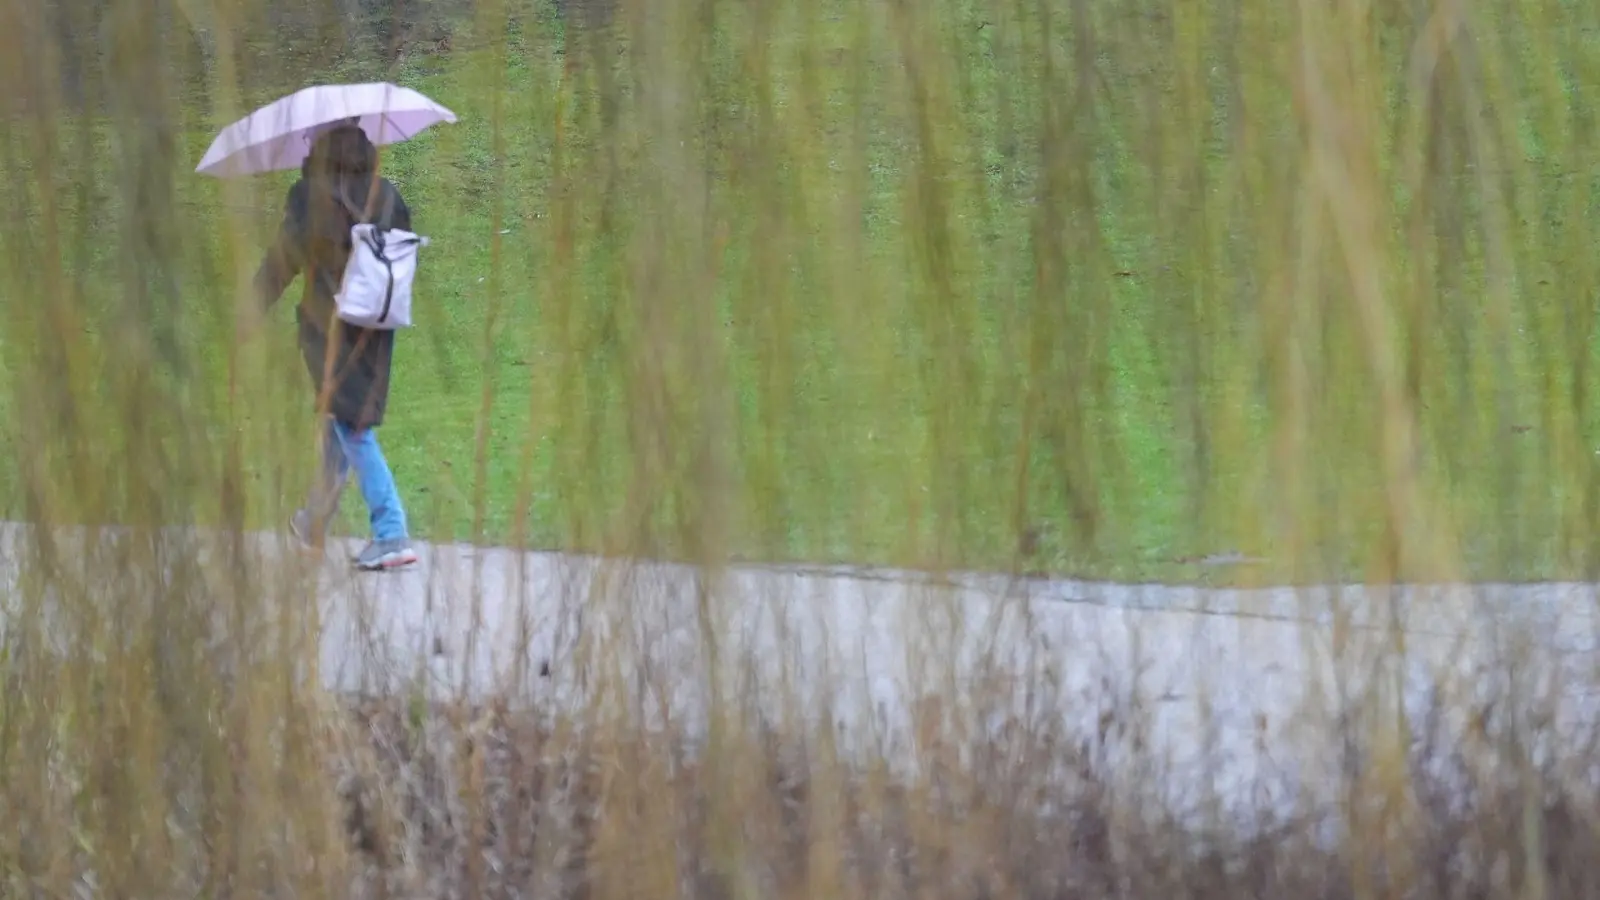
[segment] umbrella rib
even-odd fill
[[[413,136],[406,133],[386,110],[382,115],[384,119],[388,124],[398,134],[401,141],[408,140]]]

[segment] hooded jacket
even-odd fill
[[[350,229],[356,222],[344,200],[381,227],[411,230],[410,212],[393,183],[376,175],[377,151],[363,131],[357,126],[339,126],[318,136],[297,180],[286,193],[283,218],[276,237],[257,270],[253,285],[264,309],[275,303],[298,274],[305,278],[297,311],[299,348],[316,393],[317,410],[325,410],[343,425],[355,429],[375,428],[383,422],[387,404],[395,331],[358,328],[337,319],[335,300],[351,250]]]

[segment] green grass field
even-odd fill
[[[1398,522],[1390,504],[1396,465],[1412,473],[1452,572],[1483,578],[1563,578],[1591,570],[1597,433],[1590,394],[1595,292],[1592,120],[1580,93],[1600,62],[1594,11],[1550,5],[1544,14],[1479,20],[1476,48],[1455,44],[1419,75],[1423,23],[1387,9],[1365,26],[1363,106],[1339,126],[1375,136],[1359,171],[1332,175],[1372,202],[1363,247],[1353,247],[1318,180],[1319,112],[1303,66],[1344,64],[1294,58],[1295,11],[1248,5],[1083,4],[1066,22],[1033,5],[959,0],[914,6],[839,1],[754,8],[716,5],[710,21],[621,22],[611,37],[568,30],[551,7],[499,8],[456,21],[450,49],[375,67],[319,56],[316,78],[392,77],[452,107],[462,120],[387,151],[385,163],[433,240],[419,279],[419,327],[404,336],[385,442],[420,537],[692,556],[713,545],[736,557],[1041,570],[1126,578],[1386,577]],[[238,434],[250,526],[278,527],[309,474],[309,400],[292,346],[292,286],[266,335],[234,357],[230,309],[272,226],[288,176],[224,185],[190,172],[215,130],[250,106],[299,86],[307,71],[281,59],[239,99],[189,88],[172,152],[173,219],[156,228],[181,262],[156,274],[144,309],[119,295],[134,249],[83,243],[68,286],[7,279],[4,296],[15,308],[64,291],[85,335],[74,376],[113,403],[130,359],[105,350],[126,314],[161,318],[144,358],[204,373],[195,402],[213,430]],[[52,128],[62,236],[119,206],[116,121],[90,119]],[[1184,560],[1235,551],[1267,563],[1213,573]],[[1397,409],[1415,441],[1407,460],[1389,456]],[[114,440],[73,464],[118,468]],[[11,233],[12,254],[35,252],[42,237]],[[1371,319],[1357,296],[1370,287],[1382,309]],[[362,529],[352,494],[344,528]],[[0,486],[20,512],[16,480]]]

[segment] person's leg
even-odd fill
[[[308,545],[320,547],[325,539],[327,529],[338,510],[341,496],[348,480],[350,469],[342,444],[334,428],[333,420],[329,418],[319,433],[319,473],[309,491],[305,506],[296,512],[290,523],[295,536]]]
[[[321,435],[321,475],[308,507],[318,519],[319,523],[325,527],[337,513],[340,505],[340,499],[349,477],[350,467],[334,422],[330,417]]]
[[[356,560],[363,568],[385,568],[412,563],[416,558],[409,545],[406,516],[391,472],[372,429],[352,429],[336,421],[333,427],[351,471],[355,476],[367,506],[373,534],[373,544]]]

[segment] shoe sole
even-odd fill
[[[414,552],[404,554],[394,554],[384,557],[373,563],[362,563],[358,559],[355,563],[356,567],[364,571],[384,571],[406,567],[418,563],[418,558]]]

